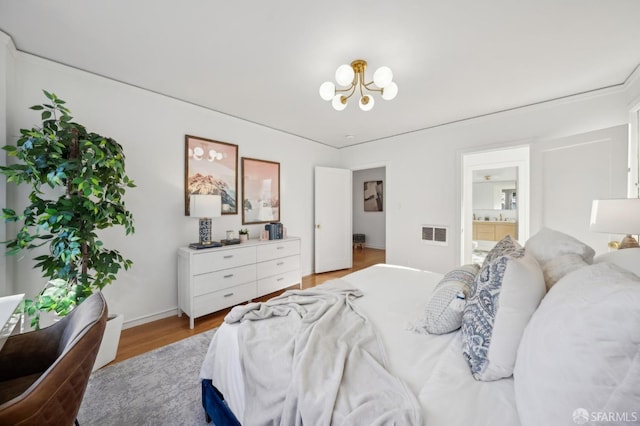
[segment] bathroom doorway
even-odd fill
[[[464,154],[462,158],[463,166],[461,227],[461,260],[462,264],[473,263],[481,263],[490,249],[506,235],[511,235],[514,239],[525,242],[529,235],[529,146],[518,147]]]

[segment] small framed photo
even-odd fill
[[[243,197],[242,224],[253,224],[275,222],[280,222],[280,163],[275,162],[242,157],[242,193]]]
[[[195,136],[185,135],[185,215],[189,217],[189,194],[221,194],[221,214],[238,214],[237,200],[238,178],[238,145],[216,141]]]
[[[364,183],[364,211],[377,212],[383,211],[383,181],[369,181]]]

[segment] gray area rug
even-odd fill
[[[92,374],[78,416],[79,423],[83,426],[97,425],[101,426],[140,425],[207,425],[201,403],[201,389],[199,374],[208,346],[216,330],[214,329],[98,370]]]

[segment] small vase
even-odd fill
[[[241,244],[243,242],[247,242],[248,240],[248,234],[240,234],[239,236]]]

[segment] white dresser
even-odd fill
[[[240,244],[208,249],[196,250],[185,247],[178,249],[178,315],[187,314],[190,319],[190,328],[194,328],[194,319],[199,317],[276,291],[297,284],[302,285],[300,262],[300,239],[296,237],[289,237],[285,239],[261,241],[253,240]]]

